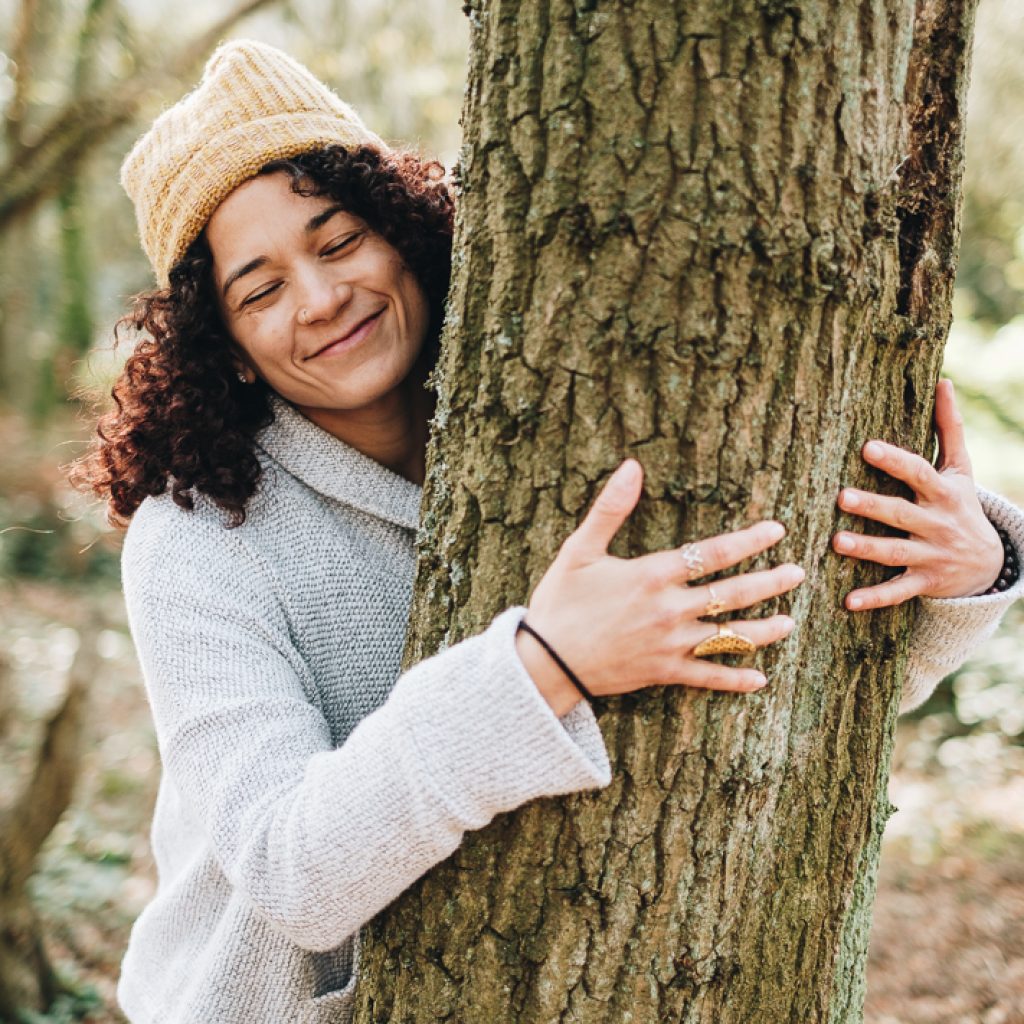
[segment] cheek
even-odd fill
[[[409,328],[422,336],[425,332],[429,322],[429,305],[426,295],[417,278],[408,270],[403,268],[402,274],[401,289],[409,321]]]
[[[284,331],[273,322],[273,318],[265,314],[261,317],[236,323],[230,332],[236,345],[256,367],[269,367],[281,361],[290,354],[290,345]]]

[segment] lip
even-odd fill
[[[362,320],[347,334],[333,341],[329,342],[308,358],[317,358],[321,356],[338,354],[349,350],[357,345],[372,333],[386,307],[382,307],[381,309]]]

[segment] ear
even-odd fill
[[[231,370],[243,384],[250,385],[256,382],[257,374],[244,353],[236,344],[232,343],[229,350],[231,361]]]

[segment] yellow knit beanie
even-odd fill
[[[135,207],[142,245],[152,265],[160,288],[169,285],[169,272],[203,228],[216,207],[235,188],[270,161],[293,156],[319,145],[336,144],[351,148],[366,144],[386,153],[388,146],[364,126],[357,113],[290,56],[271,46],[251,40],[235,40],[220,46],[207,62],[200,85],[171,108],[162,113],[131,150],[121,167],[121,183]]]

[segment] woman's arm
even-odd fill
[[[484,632],[422,662],[399,678],[385,704],[358,723],[339,748],[333,748],[326,720],[310,699],[312,680],[289,639],[289,624],[259,564],[232,532],[196,518],[190,545],[175,544],[158,517],[139,512],[125,542],[123,579],[131,624],[154,714],[163,764],[170,784],[199,821],[220,868],[272,924],[300,946],[313,950],[332,949],[460,844],[463,834],[534,798],[603,786],[610,782],[610,765],[590,706],[581,703],[560,721],[545,702],[515,653],[515,628],[526,609],[509,608]]]

